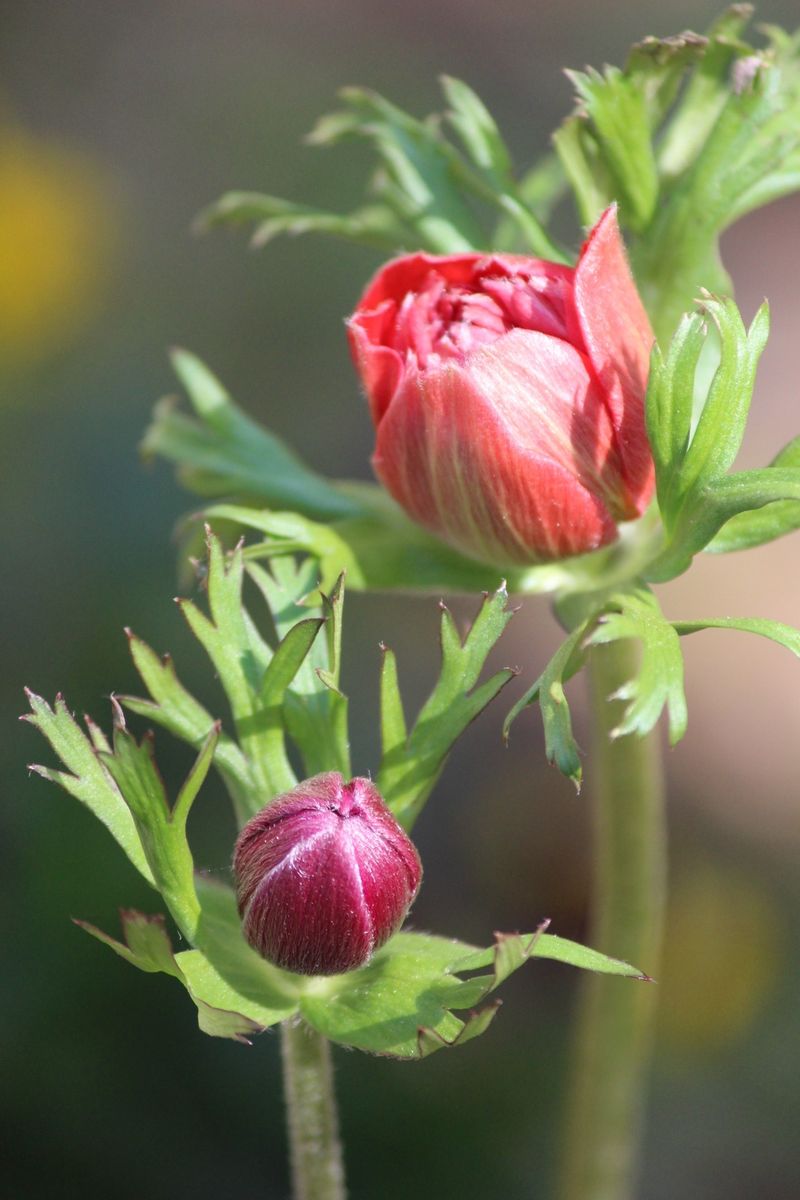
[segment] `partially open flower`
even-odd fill
[[[348,325],[352,353],[369,401],[377,436],[373,469],[396,501],[416,520],[467,554],[500,565],[554,559],[589,551],[616,539],[616,523],[641,515],[653,491],[653,466],[645,429],[643,405],[653,333],[630,273],[613,206],[602,215],[585,243],[575,268],[528,257],[501,254],[411,255],[387,263],[370,283]]]
[[[337,974],[360,966],[399,929],[419,888],[422,870],[415,847],[387,808],[375,786],[367,778],[355,778],[346,784],[338,772],[317,775],[276,799],[247,823],[236,842],[233,865],[245,939],[265,958],[288,971],[311,975]]]

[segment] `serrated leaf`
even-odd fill
[[[427,799],[442,769],[448,753],[458,737],[502,689],[516,672],[508,669],[499,672],[480,686],[478,680],[488,655],[513,614],[507,608],[507,592],[504,584],[492,595],[486,594],[475,620],[463,643],[448,609],[442,605],[441,630],[442,664],[439,679],[407,738],[397,739],[397,709],[399,694],[388,675],[384,681],[383,702],[387,713],[394,711],[392,745],[385,740],[376,783],[387,804],[404,828],[410,829]]]
[[[756,510],[744,512],[727,521],[705,549],[710,553],[727,553],[750,548],[767,543],[800,528],[800,503],[793,500],[778,500]],[[769,466],[776,467],[800,468],[800,437],[796,437],[779,453]]]
[[[334,585],[329,597],[318,589],[319,566],[311,559],[307,559],[298,566],[292,558],[273,558],[269,572],[251,560],[247,569],[270,608],[279,636],[288,636],[287,631],[301,619],[315,619],[325,624],[325,636],[317,637],[293,678],[282,702],[283,715],[289,735],[300,751],[307,776],[329,770],[339,770],[345,777],[350,774],[349,741],[347,722],[347,700],[338,688],[341,640],[341,619],[344,590],[342,576]],[[309,607],[312,595],[320,606]]]
[[[705,331],[702,316],[696,312],[683,316],[671,341],[665,358],[657,344],[652,349],[645,407],[648,436],[654,459],[659,507],[664,522],[669,528],[673,517],[673,496],[677,488],[677,482],[691,437],[695,380],[700,355],[705,343]]]
[[[182,601],[181,609],[193,632],[209,655],[227,695],[240,743],[253,784],[244,795],[248,815],[252,815],[277,795],[294,788],[297,781],[287,755],[284,732],[283,701],[290,684],[306,657],[322,624],[320,618],[310,618],[291,627],[267,662],[265,647],[252,621],[246,618],[242,598],[244,567],[243,549],[239,544],[226,561],[220,540],[208,531],[208,595],[211,620],[191,602]]]
[[[584,637],[590,622],[584,619],[568,636],[552,658],[542,674],[515,704],[507,715],[503,727],[503,739],[508,741],[511,725],[525,708],[539,702],[545,734],[545,750],[548,762],[555,766],[581,790],[582,768],[578,747],[573,735],[570,709],[564,689],[564,683],[582,667],[584,659]]]
[[[666,706],[668,712],[670,745],[675,745],[685,734],[687,719],[686,704],[683,686],[683,659],[678,637],[672,625],[663,615],[656,599],[648,589],[638,587],[614,595],[586,639],[588,645],[598,645],[631,638],[638,640],[641,645],[641,659],[637,675],[622,685],[609,699],[617,699],[625,702],[624,714],[610,736],[619,737],[634,734],[642,737],[654,727]]]
[[[185,785],[179,805],[172,811],[169,806],[162,781],[154,759],[152,737],[146,736],[139,744],[128,731],[118,725],[114,730],[113,753],[101,755],[104,765],[114,780],[133,816],[156,885],[185,936],[190,939],[194,936],[199,910],[193,882],[193,860],[186,836],[186,820],[190,806],[210,766],[216,735],[213,731]]]
[[[125,940],[121,943],[87,922],[79,921],[74,922],[132,965],[148,973],[160,972],[176,978],[189,992],[197,1006],[199,1027],[205,1033],[247,1043],[252,1035],[262,1031],[264,1026],[241,1013],[214,1007],[198,996],[193,995],[188,979],[177,963],[162,915],[151,916],[130,910],[122,910],[121,915]],[[216,995],[213,988],[203,988],[201,980],[200,990]],[[192,951],[176,956],[185,960],[187,955],[199,953]]]
[[[33,713],[23,718],[39,730],[65,765],[67,771],[57,771],[47,767],[34,765],[31,769],[45,778],[58,784],[82,802],[107,828],[133,864],[152,886],[155,882],[134,819],[114,780],[104,766],[94,747],[78,726],[61,697],[57,697],[53,708],[33,692],[25,691]],[[102,735],[94,734],[94,742],[102,745]]]
[[[637,969],[556,937],[546,937],[538,930],[532,934],[496,934],[494,945],[484,950],[424,933],[399,933],[363,969],[316,982],[301,997],[301,1014],[310,1025],[332,1040],[370,1052],[401,1058],[419,1059],[440,1048],[457,1046],[484,1032],[495,1014],[496,1004],[483,1007],[490,994],[532,956],[548,957],[591,970],[642,978]],[[471,972],[491,968],[487,973],[472,976]],[[477,1006],[481,1008],[466,1015],[462,1011]]]
[[[126,631],[133,661],[150,695],[150,700],[127,695],[117,696],[118,700],[127,710],[161,726],[177,737],[197,749],[203,744],[209,733],[215,726],[215,721],[205,708],[185,689],[178,679],[172,659],[168,656],[161,658],[143,641],[130,631]],[[221,732],[214,753],[214,761],[229,791],[240,824],[245,822],[248,812],[247,796],[255,787],[247,760],[235,742]]]
[[[133,910],[119,910],[124,941],[120,942],[88,922],[74,919],[74,923],[108,947],[130,964],[147,973],[165,973],[180,979],[180,972],[175,963],[170,939],[166,929],[165,919],[162,914],[149,915]]]

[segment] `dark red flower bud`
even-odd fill
[[[419,888],[422,871],[416,848],[387,808],[375,786],[367,778],[355,778],[346,784],[340,774],[333,772],[316,775],[272,802],[246,824],[237,841],[233,859],[239,909],[247,942],[265,958],[285,970],[308,975],[338,974],[359,967],[399,929]]]

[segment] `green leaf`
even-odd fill
[[[678,635],[682,636],[710,628],[731,629],[752,633],[767,638],[788,649],[800,658],[800,631],[792,627],[779,622],[758,618],[703,618],[692,621],[676,621],[672,623]]]
[[[233,891],[223,883],[203,875],[197,875],[195,884],[200,906],[200,915],[194,939],[196,948],[177,955],[177,961],[193,996],[212,1007],[239,1012],[263,1029],[297,1013],[299,994],[306,981],[266,962],[245,941]]]
[[[685,735],[687,719],[686,704],[683,687],[683,660],[678,637],[671,623],[665,619],[653,594],[647,588],[637,587],[613,596],[586,640],[586,645],[599,645],[634,637],[641,643],[642,653],[637,676],[621,686],[609,699],[625,701],[625,707],[622,718],[611,734],[614,738],[633,734],[644,736],[655,726],[665,706],[668,712],[670,745],[674,745]]]
[[[193,801],[210,767],[218,730],[212,731],[184,785],[174,808],[170,809],[154,757],[152,736],[147,734],[140,745],[125,728],[119,724],[114,728],[113,753],[100,752],[103,764],[113,778],[133,816],[157,887],[184,935],[191,940],[195,932],[199,911],[194,885],[193,859],[186,837],[186,820]]]
[[[727,521],[705,549],[710,553],[726,553],[750,548],[770,542],[800,527],[800,503],[794,500],[779,500],[768,504],[759,509],[741,513]],[[769,466],[778,467],[800,468],[800,437],[796,437],[780,452]]]
[[[695,379],[699,358],[705,344],[705,330],[702,316],[697,312],[684,315],[670,343],[666,359],[656,343],[652,350],[645,409],[648,435],[655,466],[659,509],[666,526],[671,525],[673,514],[673,495],[678,489],[678,481],[691,436],[694,401]]]
[[[713,320],[719,332],[721,345],[719,366],[714,376],[696,428],[683,457],[675,481],[675,502],[679,507],[691,493],[722,477],[733,464],[742,443],[754,385],[756,369],[767,340],[769,329],[769,312],[766,301],[759,309],[749,329],[745,329],[733,300],[719,300],[709,296],[703,302],[701,310]]]
[[[587,121],[599,149],[599,154],[612,180],[614,197],[619,199],[625,223],[636,231],[645,228],[654,212],[659,185],[651,138],[651,128],[647,104],[638,76],[633,76],[614,67],[606,67],[602,74],[590,68],[585,72],[567,71],[578,95],[580,119]]]
[[[179,979],[181,975],[175,963],[171,943],[166,928],[165,918],[161,914],[149,915],[133,910],[124,910],[120,911],[124,942],[118,941],[88,922],[74,919],[74,923],[108,947],[130,964],[147,973],[165,973]]]
[[[692,505],[701,492],[723,476],[732,465],[741,446],[754,387],[756,368],[768,336],[769,316],[767,305],[762,305],[747,331],[733,301],[706,296],[699,306],[702,312],[682,317],[665,358],[657,348],[653,351],[646,403],[647,425],[656,467],[659,507],[668,531],[672,529],[685,505]],[[702,316],[710,317],[719,333],[719,363],[704,400],[696,427],[692,429],[696,374],[705,336]]]
[[[697,158],[721,113],[729,96],[729,78],[732,65],[745,49],[738,39],[750,20],[753,9],[746,5],[738,4],[729,8],[717,18],[707,32],[699,62],[692,74],[679,104],[667,125],[658,153],[660,170],[667,176],[677,176]]]
[[[152,886],[155,882],[133,816],[113,778],[104,765],[95,748],[107,746],[104,738],[95,725],[89,724],[92,742],[84,735],[70,713],[62,697],[58,695],[53,708],[33,692],[25,690],[33,713],[22,718],[38,728],[66,767],[65,772],[34,764],[29,768],[50,781],[58,784],[84,804],[104,824],[136,868]]]
[[[484,235],[465,201],[459,182],[464,170],[455,151],[446,141],[432,122],[420,122],[375,92],[351,87],[339,92],[347,110],[321,119],[309,139],[313,143],[327,145],[349,138],[363,139],[371,143],[392,186],[389,194],[399,218],[414,228],[422,246],[436,253],[452,254],[480,248],[486,243]]]
[[[503,724],[503,740],[508,741],[511,726],[523,709],[538,702],[541,710],[545,736],[545,749],[548,762],[573,782],[579,792],[582,778],[582,768],[578,746],[573,735],[571,715],[563,684],[582,667],[585,655],[584,637],[591,622],[587,619],[581,622],[567,637],[540,676],[511,709]]]
[[[235,227],[256,224],[250,245],[261,248],[276,236],[283,234],[294,236],[310,233],[326,235],[375,248],[390,253],[397,253],[402,247],[414,244],[414,234],[387,206],[378,204],[364,206],[348,214],[338,214],[264,194],[245,192],[229,192],[202,212],[196,219],[196,226],[201,232],[219,226]]]
[[[562,250],[553,242],[530,206],[514,177],[511,155],[491,114],[475,92],[465,82],[443,75],[441,82],[450,110],[446,115],[450,124],[456,131],[472,164],[486,181],[487,189],[485,198],[494,203],[514,222],[523,236],[527,248],[536,255],[557,261],[567,261]]]
[[[573,190],[581,223],[586,228],[593,226],[601,214],[614,199],[613,182],[606,166],[601,159],[597,143],[583,118],[577,114],[566,119],[553,135],[552,140],[565,174]]]
[[[516,673],[510,669],[501,670],[481,685],[478,681],[487,657],[513,614],[507,608],[507,592],[503,584],[493,595],[486,594],[475,620],[463,643],[448,609],[442,604],[441,629],[442,664],[438,681],[407,737],[401,735],[404,722],[393,656],[385,651],[381,687],[382,755],[376,783],[388,806],[406,830],[410,830],[430,794],[454,742]]]
[[[205,708],[197,702],[178,680],[172,660],[168,655],[161,659],[145,642],[126,629],[133,661],[152,699],[148,700],[128,695],[121,695],[116,698],[127,710],[161,726],[177,737],[197,749],[203,744],[215,722]],[[214,762],[230,793],[238,819],[243,824],[248,812],[247,796],[255,787],[247,760],[236,743],[229,736],[220,733],[214,754]]]
[[[494,946],[480,951],[463,943],[420,933],[398,933],[366,966],[354,972],[311,983],[300,1001],[302,1015],[317,1031],[337,1042],[374,1053],[409,1059],[422,1058],[436,1050],[461,1044],[484,1032],[496,1013],[496,1003],[459,1017],[454,1010],[472,1009],[485,1003],[491,992],[532,956],[551,958],[585,968],[641,978],[636,969],[555,937],[544,937],[540,930],[532,934],[496,934]],[[489,966],[490,972],[465,978],[461,976]]]
[[[195,416],[190,417],[178,411],[172,401],[164,402],[155,410],[153,422],[143,438],[142,451],[147,456],[160,455],[178,466],[179,477],[186,486],[204,496],[239,495],[258,498],[261,503],[294,509],[317,518],[339,517],[355,510],[354,506],[329,483],[311,470],[277,438],[246,416],[233,402],[220,383],[196,357],[185,351],[174,351],[172,358],[173,365],[193,405]]]
[[[278,635],[285,638],[293,625],[301,620],[315,619],[325,624],[325,637],[317,637],[293,678],[283,698],[283,715],[289,735],[300,751],[307,777],[334,768],[347,777],[350,773],[349,745],[346,699],[338,688],[341,638],[341,616],[344,590],[341,576],[328,597],[318,591],[319,567],[313,559],[307,559],[298,564],[291,558],[273,558],[269,572],[254,562],[248,563],[248,572],[262,593],[272,613]],[[308,597],[313,593],[320,600],[320,607],[310,608]]]
[[[239,740],[253,784],[243,798],[250,816],[276,795],[291,789],[297,782],[286,752],[282,706],[286,692],[309,651],[322,622],[320,618],[310,618],[291,627],[272,654],[243,609],[242,596],[244,561],[242,545],[237,546],[227,561],[219,539],[208,531],[208,595],[211,620],[189,601],[180,602],[182,612],[212,661],[229,701]]]
[[[663,583],[687,570],[694,555],[706,547],[725,524],[740,513],[756,510],[778,502],[800,500],[800,468],[769,467],[759,470],[738,472],[712,484],[696,497],[695,503],[685,506],[663,552],[650,564],[645,572],[648,580]]]
[[[205,1033],[248,1043],[251,1036],[261,1031],[265,1025],[239,1012],[217,1007],[194,994],[187,977],[177,960],[191,960],[193,969],[197,959],[202,958],[197,951],[184,952],[175,958],[162,915],[150,916],[130,910],[122,910],[121,915],[125,941],[119,942],[87,922],[79,921],[74,922],[132,965],[149,973],[162,972],[177,979],[189,992],[197,1007],[199,1028]],[[205,987],[201,977],[199,991],[213,996],[236,999],[235,995],[211,987]]]

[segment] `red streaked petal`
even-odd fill
[[[654,335],[631,274],[617,221],[616,206],[612,205],[600,217],[584,245],[576,268],[574,300],[578,323],[587,354],[605,396],[616,433],[619,451],[632,503],[627,516],[639,515],[649,499],[653,486],[653,465],[644,423],[644,400]]]
[[[501,564],[557,558],[592,550],[614,539],[617,532],[604,501],[578,479],[575,454],[602,456],[609,453],[608,440],[602,450],[586,429],[594,423],[589,415],[603,408],[579,354],[563,342],[526,331],[515,331],[471,356],[467,364],[446,363],[440,369],[406,377],[379,427],[374,465],[377,475],[397,501],[418,521],[471,555]],[[570,440],[569,429],[578,443],[586,435],[587,443],[579,449]],[[562,406],[569,410],[565,439]],[[577,406],[585,412],[586,422],[573,405],[578,387]],[[600,415],[610,433],[604,411]]]

